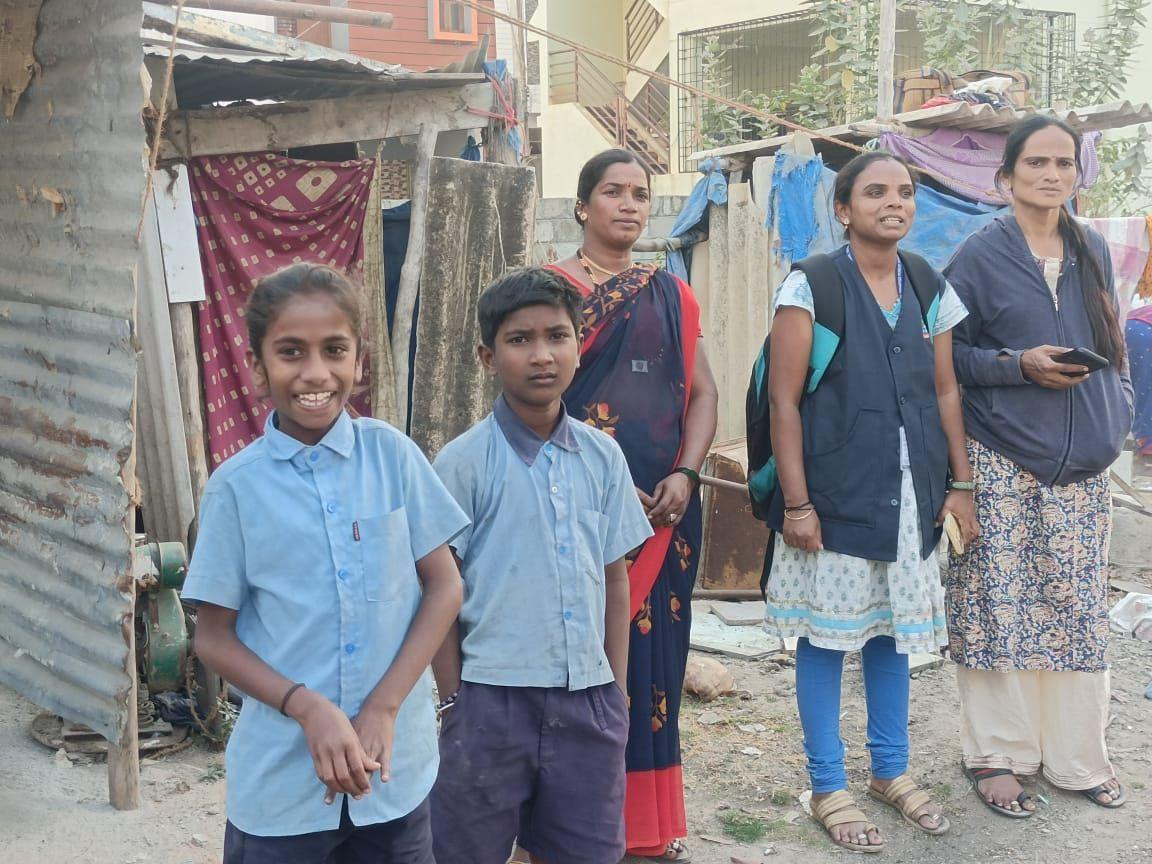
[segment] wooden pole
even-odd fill
[[[209,474],[203,393],[193,308],[190,303],[169,304],[174,353],[193,497],[197,518],[189,528],[189,554],[195,543],[200,505]]]
[[[368,311],[369,349],[371,368],[371,403],[373,416],[401,429],[403,421],[397,414],[397,392],[388,322],[384,268],[382,212],[381,205],[381,144],[375,155],[376,164],[365,219],[363,235],[364,250],[363,261],[363,280]]]
[[[185,0],[184,7],[220,11],[264,15],[301,20],[308,20],[386,28],[392,28],[394,17],[391,13],[369,11],[292,2],[285,0]],[[177,6],[180,0],[153,0],[164,5]]]
[[[896,0],[880,0],[879,43],[877,85],[877,120],[884,121],[890,119],[893,113],[894,89],[894,73],[896,30]]]
[[[395,373],[397,415],[400,429],[405,430],[409,412],[408,391],[410,342],[413,328],[414,311],[418,294],[424,251],[431,165],[435,152],[439,129],[433,125],[423,125],[419,135],[412,190],[408,245],[401,271],[392,335],[393,368]]]

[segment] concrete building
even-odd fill
[[[720,88],[723,95],[736,98],[744,90],[759,94],[791,84],[801,68],[813,61],[812,17],[802,0],[538,0],[524,0],[532,24],[681,81],[703,87],[705,45],[728,45],[726,65],[730,74]],[[657,194],[687,194],[696,178],[690,153],[716,145],[700,138],[699,105],[684,93],[672,91],[643,74],[578,53],[530,34],[527,38],[527,79],[533,87],[533,107],[538,110],[542,189],[544,197],[569,197],[574,194],[577,169],[589,156],[620,142],[639,152],[655,175],[654,190]],[[1058,97],[1060,80],[1071,73],[1072,54],[1088,28],[1098,25],[1109,4],[1106,0],[1029,0],[1023,5],[1040,19],[1044,35],[1034,61],[1040,73],[1032,88],[1038,102]],[[903,4],[898,27],[896,73],[919,66],[923,37],[916,31],[912,0]],[[1152,45],[1146,42],[1130,75],[1127,100],[1152,101]]]

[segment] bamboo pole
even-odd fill
[[[292,2],[285,0],[185,0],[183,7],[219,11],[264,15],[301,20],[324,21],[340,24],[349,24],[385,28],[392,28],[394,17],[391,13],[351,9],[344,7],[334,7]],[[176,6],[180,0],[152,0],[163,5]]]
[[[427,207],[432,160],[434,156],[439,130],[436,125],[423,125],[419,135],[412,190],[408,245],[401,271],[392,335],[393,366],[396,384],[396,411],[399,429],[406,429],[409,412],[408,392],[410,339],[412,335],[414,311],[418,294],[425,242]]]

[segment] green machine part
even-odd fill
[[[136,553],[147,555],[151,564],[149,577],[137,598],[138,613],[142,627],[143,644],[139,645],[141,669],[152,693],[180,690],[185,684],[190,648],[185,614],[178,591],[185,580],[187,557],[182,543],[141,543]]]

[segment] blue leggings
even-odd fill
[[[807,638],[800,638],[796,655],[796,692],[813,794],[822,794],[848,788],[844,759],[845,748],[839,732],[841,685],[844,652],[812,646]],[[893,779],[906,772],[909,748],[908,725],[909,675],[908,655],[897,653],[894,638],[879,635],[869,640],[861,651],[868,717],[867,733],[872,775],[881,780]]]

